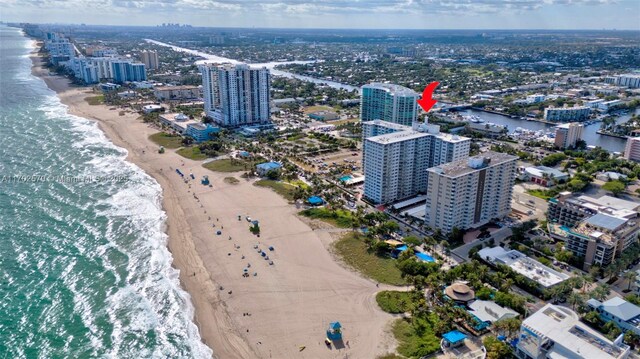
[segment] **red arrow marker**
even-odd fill
[[[421,100],[420,98],[417,102],[422,108],[426,113],[438,102],[432,98],[434,90],[439,86],[439,82],[432,82],[427,85],[423,92]]]

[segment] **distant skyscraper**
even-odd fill
[[[270,72],[266,67],[258,68],[251,68],[245,64],[234,65],[230,64],[207,64],[200,67],[203,83],[203,94],[206,114],[220,125],[233,127],[256,124],[266,123],[270,122]]]
[[[554,144],[559,148],[563,149],[573,147],[575,147],[577,141],[581,139],[584,127],[582,124],[576,123],[569,123],[565,124],[559,125],[555,127],[555,137]]]
[[[140,54],[140,58],[143,64],[144,63],[146,67],[146,68],[155,70],[159,68],[159,60],[158,56],[157,51],[149,50],[143,50]]]
[[[405,87],[393,84],[377,83],[362,86],[361,103],[361,121],[381,120],[409,126],[417,119],[418,115],[417,101],[419,94],[412,90]]]
[[[363,165],[365,178],[364,191],[364,197],[375,203],[388,203],[408,198],[426,192],[427,178],[427,169],[436,165],[468,157],[470,148],[470,139],[454,135],[439,133],[439,126],[424,124],[415,124],[413,128],[383,121],[376,120],[363,123],[364,142],[363,147]]]
[[[515,179],[517,157],[497,152],[487,152],[482,155],[452,162],[428,169],[427,188],[427,200],[425,210],[425,223],[433,228],[437,228],[445,232],[449,232],[455,227],[461,229],[474,228],[487,223],[495,218],[501,218],[507,215],[511,210],[511,198]]]

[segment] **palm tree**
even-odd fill
[[[607,297],[610,292],[610,288],[607,284],[598,285],[595,289],[590,292],[590,295],[595,299],[602,301]]]
[[[568,302],[572,305],[572,309],[575,310],[576,306],[581,307],[583,306],[585,301],[583,295],[577,292],[573,292],[569,295]]]
[[[627,291],[630,291],[632,283],[635,282],[637,276],[637,272],[633,271],[634,270],[629,270],[629,271],[625,273],[623,277],[628,281],[628,287]]]

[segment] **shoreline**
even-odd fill
[[[126,160],[135,164],[156,180],[162,188],[162,206],[167,216],[165,229],[168,236],[168,248],[173,258],[172,266],[178,270],[181,287],[189,294],[194,310],[194,322],[198,328],[203,343],[211,348],[215,358],[285,358],[289,357],[318,358],[341,356],[358,357],[373,357],[395,351],[396,342],[388,331],[392,316],[379,310],[374,295],[384,288],[337,263],[328,249],[335,239],[329,231],[314,230],[297,217],[297,209],[269,189],[256,187],[248,180],[236,185],[226,184],[223,178],[239,174],[209,172],[200,166],[202,162],[185,159],[169,149],[165,154],[157,154],[157,146],[147,138],[157,130],[139,120],[139,114],[123,109],[111,109],[105,105],[89,105],[84,98],[97,94],[87,87],[71,87],[67,78],[49,74],[36,50],[29,55],[33,63],[32,74],[43,79],[68,108],[69,113],[95,121],[111,142],[129,151]],[[323,343],[328,322],[340,320],[345,328],[345,339],[351,346],[328,350]],[[198,177],[208,174],[214,189],[195,183],[187,185],[171,169],[183,167],[184,174],[189,169]],[[261,239],[249,234],[246,222],[237,220],[238,213],[260,219],[263,229]],[[270,254],[276,265],[270,266],[251,249],[252,245],[266,246],[268,242],[278,249]],[[256,271],[256,277],[244,278],[240,274],[249,259],[253,265],[250,271]],[[216,237],[211,227],[219,220],[219,228],[225,225],[223,234]]]

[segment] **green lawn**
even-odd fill
[[[329,106],[320,105],[316,105],[314,106],[310,106],[303,109],[304,113],[307,114],[314,112],[323,111],[333,111],[333,108]]]
[[[250,169],[251,165],[249,162],[241,160],[233,159],[220,159],[203,164],[203,168],[204,167],[212,171],[219,172],[235,172],[244,171]]]
[[[540,189],[529,189],[531,190],[527,190],[527,193],[531,195],[545,200],[549,200],[551,198],[555,197],[558,193],[558,191],[552,189],[548,190]]]
[[[150,136],[149,135],[149,139],[155,143],[166,148],[174,149],[177,148],[182,147],[182,137],[178,135],[174,135],[163,132],[159,132]]]
[[[324,208],[312,208],[299,212],[299,214],[310,218],[317,219],[321,220],[330,224],[336,227],[343,228],[352,228],[352,221],[353,217],[351,212],[346,210],[331,210]]]
[[[410,292],[392,291],[382,291],[377,293],[376,300],[380,308],[386,312],[391,313],[404,313],[409,311],[409,305],[411,302],[411,296]]]
[[[203,154],[197,146],[193,146],[191,147],[186,147],[182,148],[177,151],[176,152],[180,155],[186,158],[194,160],[203,160],[208,158],[207,155]]]
[[[90,105],[100,105],[104,104],[104,95],[96,95],[98,96],[94,96],[86,97],[85,99],[88,103]]]
[[[419,333],[414,325],[406,317],[395,321],[392,331],[398,343],[397,352],[402,355],[409,358],[419,358],[434,353],[440,349],[440,340],[435,334],[430,323],[423,319],[415,318],[413,319],[420,321],[421,332]],[[435,314],[430,315],[435,317]],[[432,319],[437,321],[437,318]]]
[[[292,185],[282,182],[270,180],[263,179],[255,182],[254,185],[262,187],[266,187],[270,188],[283,197],[289,201],[294,201],[293,195],[296,187]]]
[[[365,275],[381,283],[385,283],[393,285],[405,285],[406,283],[396,265],[396,260],[388,257],[381,257],[377,255],[373,251],[369,252],[364,241],[364,237],[352,231],[339,240],[333,243],[333,247],[336,254],[348,265]]]

